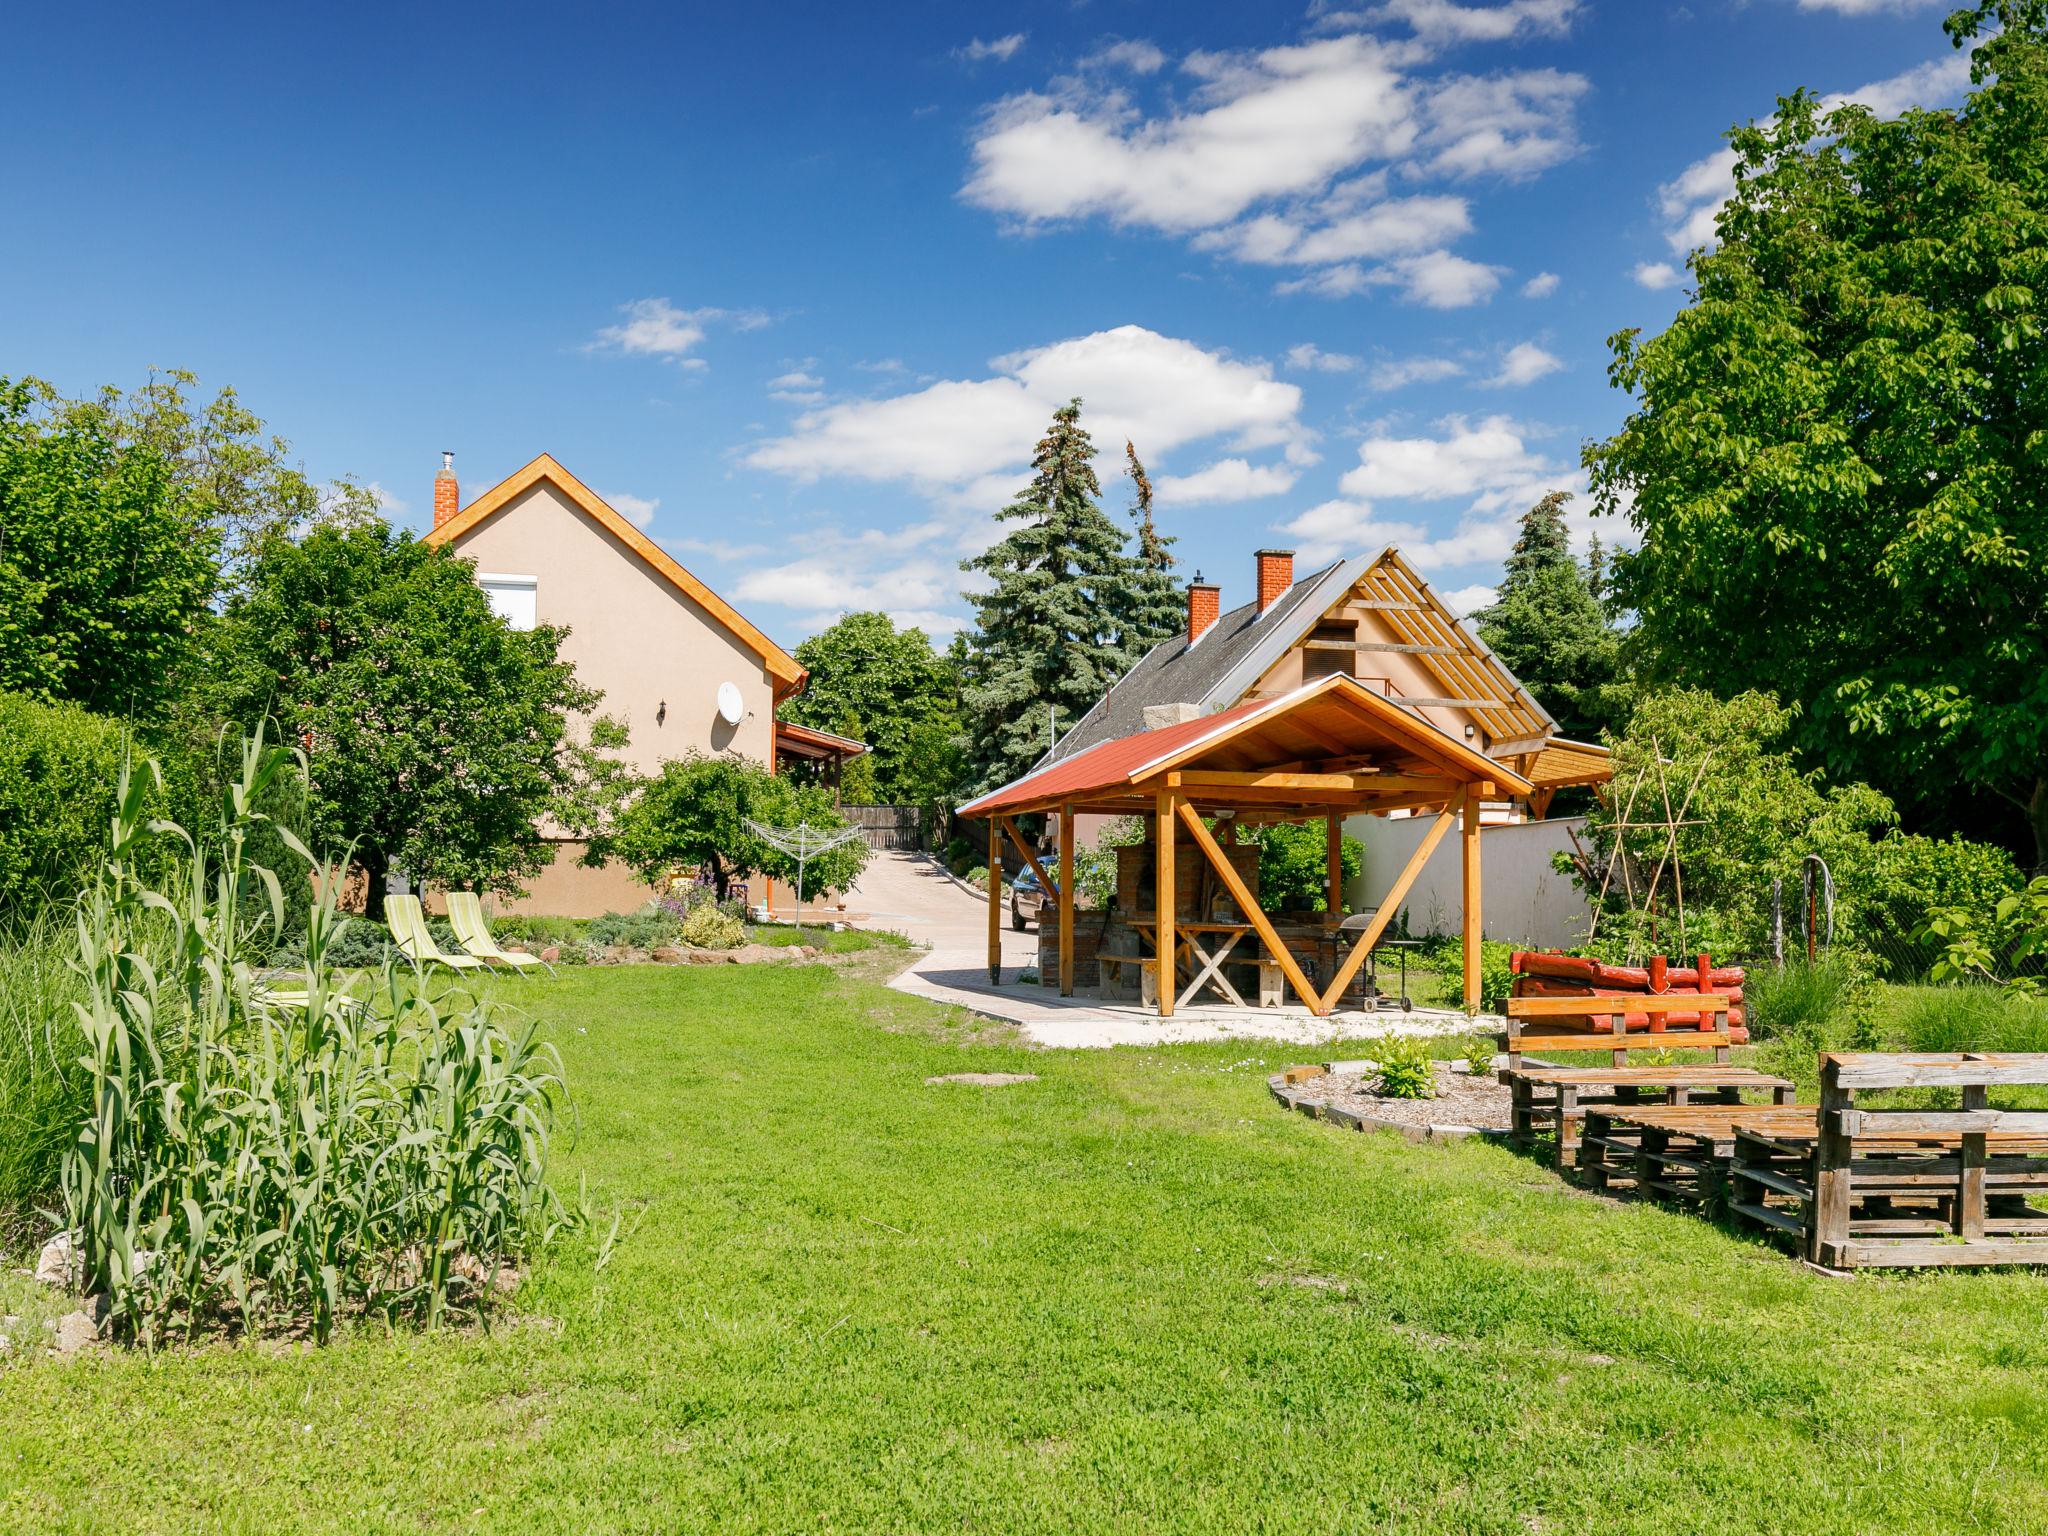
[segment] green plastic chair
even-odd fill
[[[387,895],[385,903],[386,918],[394,943],[406,957],[421,966],[439,964],[458,971],[483,968],[485,962],[468,954],[447,954],[438,947],[428,927],[425,913],[419,897],[411,895]]]
[[[446,898],[449,922],[459,942],[470,955],[489,963],[509,966],[520,972],[545,965],[537,956],[507,950],[499,946],[490,932],[479,894],[473,892],[449,891]]]

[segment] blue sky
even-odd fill
[[[316,473],[374,481],[396,521],[424,525],[440,449],[454,450],[466,497],[548,450],[788,644],[852,607],[880,607],[941,632],[964,618],[958,559],[982,547],[1053,403],[1081,393],[1112,510],[1128,505],[1121,443],[1132,436],[1159,486],[1157,514],[1187,563],[1244,600],[1258,546],[1296,547],[1307,560],[1399,542],[1441,588],[1469,606],[1497,576],[1517,512],[1550,487],[1579,487],[1578,444],[1613,429],[1625,406],[1604,380],[1609,333],[1664,324],[1683,298],[1682,266],[1727,185],[1720,135],[1800,84],[1888,109],[1958,100],[1967,72],[1940,32],[1941,0],[1369,0],[1353,8],[1065,0],[1058,4],[492,7],[33,7],[10,21],[0,88],[23,132],[0,168],[0,374],[37,373],[76,393],[173,365],[238,389]]]

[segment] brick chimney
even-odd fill
[[[1256,552],[1257,600],[1259,613],[1263,615],[1279,597],[1292,587],[1294,551],[1265,549]]]
[[[433,502],[434,514],[434,527],[438,528],[455,516],[460,508],[459,484],[453,468],[453,452],[443,451],[443,466],[435,477]]]
[[[1205,583],[1198,571],[1188,589],[1188,615],[1187,636],[1189,645],[1195,643],[1218,619],[1220,612],[1220,588],[1214,584]]]

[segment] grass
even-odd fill
[[[1324,1531],[2038,1530],[2048,1526],[2048,1360],[2038,1275],[1964,1272],[1831,1280],[1689,1215],[1589,1197],[1503,1149],[1356,1135],[1276,1110],[1263,1080],[1289,1053],[1245,1046],[1025,1054],[985,1023],[879,988],[858,961],[829,966],[590,969],[505,990],[546,1019],[577,1097],[582,1134],[559,1149],[558,1179],[587,1185],[598,1219],[527,1280],[512,1324],[491,1335],[347,1330],[325,1350],[249,1345],[0,1364],[0,1528],[78,1531]],[[1025,1070],[1041,1079],[1019,1088],[925,1085],[938,1072]],[[31,1334],[48,1299],[6,1271],[0,1301]]]

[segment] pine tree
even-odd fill
[[[962,569],[984,573],[992,584],[986,592],[966,594],[977,612],[963,701],[971,742],[971,771],[977,791],[995,787],[1027,771],[1062,732],[1095,704],[1129,666],[1117,619],[1132,569],[1119,528],[1099,507],[1093,443],[1081,423],[1078,397],[1056,411],[1050,429],[1035,449],[1032,483],[998,518],[1020,526],[980,556],[962,562]]]
[[[1137,549],[1123,593],[1121,644],[1130,662],[1134,662],[1162,640],[1178,632],[1184,623],[1184,593],[1170,572],[1177,562],[1170,550],[1176,539],[1159,534],[1152,515],[1153,488],[1132,443],[1126,440],[1127,472],[1134,484],[1135,499],[1130,512],[1137,525]]]
[[[1621,680],[1619,636],[1609,623],[1592,583],[1601,578],[1598,567],[1581,568],[1571,554],[1563,513],[1570,493],[1552,492],[1525,513],[1493,605],[1471,616],[1481,637],[1554,717],[1566,736],[1592,740],[1604,728],[1618,727],[1627,711],[1628,690]]]

